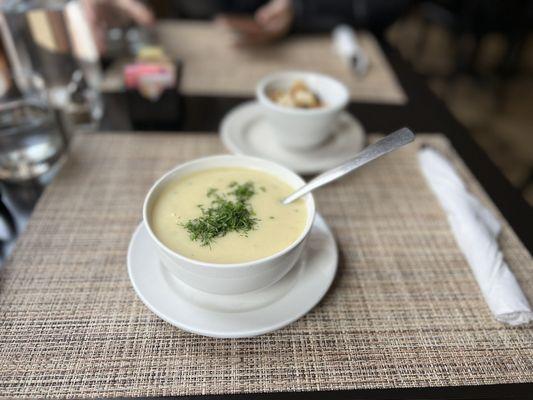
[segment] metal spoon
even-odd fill
[[[284,199],[282,200],[282,204],[287,205],[311,191],[317,188],[325,185],[351,172],[373,160],[413,141],[414,139],[414,133],[409,129],[405,127],[390,134],[376,142],[368,146],[359,153],[353,158],[346,162],[334,168],[319,175],[300,188]]]

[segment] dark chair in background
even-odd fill
[[[451,68],[443,74],[427,71],[423,73],[429,78],[444,78],[446,90],[451,90],[456,79],[466,75],[479,84],[490,88],[491,101],[496,112],[502,111],[507,103],[507,82],[521,74],[532,74],[523,68],[523,63],[528,36],[533,30],[533,0],[514,0],[510,1],[500,0],[421,0],[414,5],[420,17],[420,27],[414,53],[416,57],[423,55],[429,46],[428,39],[430,29],[436,26],[440,27],[450,35],[454,52]],[[484,41],[490,37],[497,36],[503,43],[503,50],[498,60],[488,68],[480,63]],[[533,184],[533,167],[519,185],[520,189],[524,190]]]
[[[418,3],[418,7],[422,18],[422,28],[419,33],[418,46],[418,54],[422,53],[427,45],[428,29],[432,26],[437,25],[446,29],[454,38],[456,54],[454,68],[450,73],[451,77],[464,73],[479,76],[481,71],[476,67],[483,40],[490,34],[498,34],[505,40],[505,50],[497,68],[490,72],[500,78],[506,78],[520,72],[519,68],[526,40],[533,27],[533,1],[527,0],[506,1],[502,0],[468,0],[464,1],[454,0],[425,0]]]

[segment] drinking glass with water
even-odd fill
[[[0,103],[0,181],[14,183],[27,181],[41,178],[56,167],[65,155],[66,145],[66,139],[58,127],[55,116],[44,101],[38,98],[20,98]]]
[[[37,88],[45,92],[50,105],[60,113],[62,121],[68,130],[75,130],[80,128],[91,129],[96,128],[103,111],[99,88],[101,76],[97,49],[81,4],[79,0],[2,0],[0,4],[0,34],[14,80],[19,91],[26,96]]]

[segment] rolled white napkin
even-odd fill
[[[432,148],[427,147],[420,150],[418,154],[420,167],[429,185],[444,209],[457,243],[468,262],[483,295],[492,313],[498,321],[512,325],[519,325],[533,321],[533,313],[529,304],[513,274],[504,260],[497,241],[501,226],[495,216],[474,197],[467,190],[463,182],[449,161]]]
[[[333,36],[333,43],[335,50],[348,64],[352,66],[357,75],[361,77],[367,73],[369,65],[369,61],[367,55],[359,45],[355,31],[349,25],[338,25],[333,31],[332,38]]]

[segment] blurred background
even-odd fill
[[[159,46],[154,23],[161,19],[199,19],[208,20],[232,33],[236,46],[273,46],[292,34],[330,33],[339,23],[371,31],[383,46],[393,46],[424,79],[513,185],[533,204],[533,0],[437,0],[268,0],[0,0],[0,157],[1,211],[0,242],[13,243],[9,239],[22,229],[44,187],[62,166],[73,133],[100,130],[105,108],[102,93],[105,84],[115,85],[112,73],[115,69],[127,88],[137,85],[136,92],[127,97],[131,118],[152,117],[165,111],[144,98],[164,99],[166,103],[179,102],[176,91],[164,90],[179,81],[180,62],[169,58]],[[142,82],[139,65],[124,66],[134,58],[157,63],[158,68],[148,81]],[[171,121],[165,128],[177,126],[170,108],[170,115],[158,115]]]
[[[460,122],[466,126],[473,137],[512,183],[521,190],[528,203],[533,205],[533,37],[533,1],[502,1],[486,0],[444,1],[419,1],[412,4],[409,11],[387,30],[386,37],[427,81],[431,89],[442,99]]]
[[[334,10],[329,14],[306,16],[304,23],[295,18],[293,23],[298,29],[306,31],[327,30],[334,24],[347,6],[358,11],[359,18],[351,18],[348,22],[369,30],[396,48],[427,81],[432,90],[443,99],[456,118],[465,125],[479,144],[513,184],[520,189],[529,203],[533,204],[532,166],[533,162],[533,112],[533,42],[531,31],[533,24],[533,1],[525,0],[435,0],[431,1],[411,0],[375,1],[310,1],[318,8]],[[89,27],[76,26],[77,36],[87,35],[90,28],[96,40],[96,50],[79,41],[68,44],[69,32],[57,33],[62,29],[72,29],[60,15],[53,15],[56,40],[44,28],[40,36],[45,47],[63,52],[73,52],[81,63],[82,74],[70,79],[76,69],[72,57],[47,57],[41,74],[54,83],[52,106],[63,111],[67,96],[71,98],[69,119],[62,115],[64,123],[72,125],[73,121],[97,119],[102,112],[97,93],[85,90],[87,86],[94,88],[98,85],[99,73],[96,62],[105,68],[116,58],[135,51],[136,47],[150,40],[150,29],[137,29],[136,25],[148,26],[157,18],[197,18],[212,19],[226,10],[253,13],[263,1],[195,0],[154,0],[141,2],[133,0],[80,0],[83,16],[73,7],[67,12],[71,21],[88,20]],[[37,29],[40,16],[35,15],[30,26],[22,26],[20,14],[35,7],[54,9],[67,2],[55,0],[1,0],[5,18],[2,35],[11,30],[16,40],[10,44],[3,40],[3,57],[0,64],[2,71],[7,72],[5,56],[11,46],[16,47],[30,36],[26,30]],[[254,27],[231,18],[227,23],[252,37]],[[265,42],[287,33],[290,28],[281,27],[271,38],[262,38]],[[19,77],[18,87],[27,88],[29,84]],[[36,88],[50,86],[36,81],[30,83]],[[69,76],[69,82],[61,85],[61,76]],[[25,65],[12,65],[12,69],[24,69]],[[0,90],[6,89],[5,78],[0,84]],[[71,126],[62,133],[68,136]],[[299,0],[292,4],[297,10]]]

